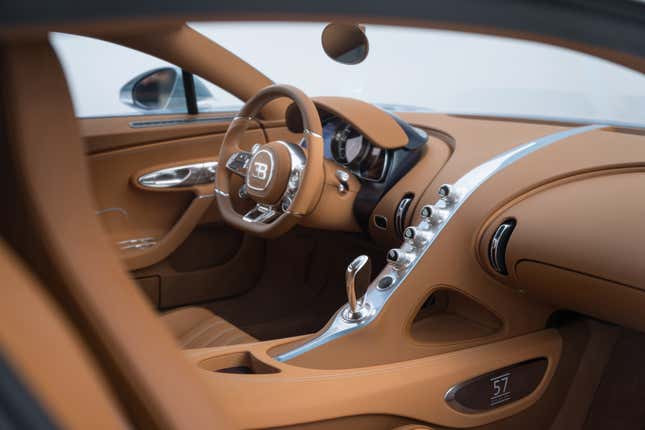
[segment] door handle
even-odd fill
[[[218,164],[216,161],[209,162],[197,163],[172,167],[159,170],[142,175],[137,180],[140,185],[151,188],[166,188],[187,187],[191,186],[211,183],[215,182],[216,169]]]

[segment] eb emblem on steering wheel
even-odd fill
[[[247,185],[251,190],[262,191],[268,188],[272,180],[276,161],[274,153],[271,149],[262,149],[255,153],[250,162],[250,167],[247,178]]]
[[[253,176],[258,179],[262,180],[266,179],[268,167],[269,166],[265,163],[256,162],[254,165]]]

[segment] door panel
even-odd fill
[[[161,240],[173,227],[191,205],[197,194],[212,194],[212,186],[209,191],[207,186],[193,189],[146,189],[134,185],[133,180],[140,172],[151,171],[171,166],[196,162],[216,160],[223,137],[222,133],[218,134],[164,141],[108,151],[89,155],[89,160],[97,208],[108,232],[115,242],[147,237],[155,237]],[[264,134],[259,130],[250,130],[243,143],[250,145],[264,142]],[[202,205],[202,216],[209,205]],[[139,268],[142,264],[132,264],[130,268]],[[201,221],[197,219],[190,222]]]
[[[254,287],[262,273],[265,255],[264,241],[256,237],[247,235],[222,224],[205,224],[197,227],[187,238],[170,256],[159,263],[133,272],[133,276],[147,284],[151,276],[157,280],[159,295],[158,306],[163,309],[200,302],[212,301],[242,294]]]
[[[97,214],[112,240],[120,249],[122,259],[153,303],[158,307],[165,308],[222,298],[243,293],[254,286],[263,267],[264,253],[264,241],[249,237],[222,224],[213,193],[213,184],[207,184],[173,188],[152,188],[141,186],[136,179],[144,173],[179,165],[217,160],[229,116],[200,116],[196,118],[222,118],[217,122],[195,122],[194,116],[188,124],[169,126],[132,127],[132,121],[147,123],[163,120],[184,120],[185,116],[100,118],[78,120],[84,133],[96,203]],[[259,126],[248,131],[241,145],[249,150],[254,143],[266,143],[264,130]]]
[[[198,136],[223,134],[226,130],[230,121],[236,114],[230,112],[218,114],[200,114],[197,118],[193,115],[166,115],[140,116],[126,116],[95,118],[83,118],[78,120],[80,129],[85,142],[87,153],[92,154],[145,144]],[[167,121],[172,121],[171,125],[162,125]],[[261,125],[257,124],[255,129],[259,129]]]

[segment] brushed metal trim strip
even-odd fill
[[[187,125],[203,123],[221,123],[233,121],[234,117],[226,116],[228,117],[217,117],[213,118],[209,117],[205,118],[184,118],[161,120],[143,120],[133,121],[129,123],[129,128],[140,128],[159,127],[183,125]]]

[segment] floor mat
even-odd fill
[[[366,254],[372,256],[372,274],[378,273],[385,263],[385,252],[355,234],[319,231],[301,228],[297,228],[280,238],[267,241],[265,266],[257,286],[244,295],[200,305],[207,308],[260,340],[279,338],[311,333],[320,329],[346,300],[344,275],[347,266],[357,255]]]

